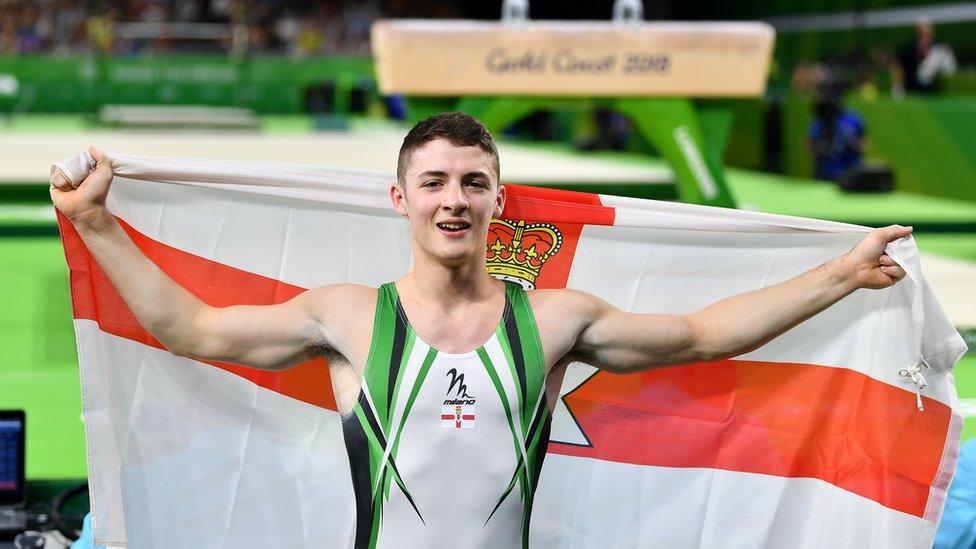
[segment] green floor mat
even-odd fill
[[[929,233],[919,232],[914,235],[919,251],[976,263],[976,233]]]
[[[729,169],[729,181],[740,207],[781,214],[839,221],[870,226],[881,226],[895,223],[915,226],[919,232],[938,231],[968,232],[976,230],[976,203],[904,193],[844,193],[835,184],[790,178],[757,172]]]
[[[85,476],[85,460],[79,377],[67,279],[67,270],[58,238],[0,238],[0,302],[4,303],[4,314],[0,316],[0,345],[4,350],[0,355],[0,408],[26,409],[28,422],[27,455],[27,474],[29,478],[79,478]]]

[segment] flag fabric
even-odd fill
[[[965,349],[923,277],[912,238],[890,244],[888,252],[909,274],[901,283],[881,291],[860,290],[758,350],[733,359],[615,375],[578,363],[568,369],[554,412],[551,439],[535,500],[529,540],[536,547],[918,547],[931,545],[956,460],[962,422],[951,369]],[[67,220],[58,218],[68,264],[79,355],[95,543],[136,547],[350,547],[354,536],[354,496],[327,364],[320,358],[279,373],[173,356],[135,320]],[[213,306],[280,303],[313,286],[350,282],[376,286],[401,276],[412,267],[409,225],[392,210],[387,197],[393,174],[311,166],[111,155],[116,176],[107,205],[140,249],[176,281]],[[689,313],[724,297],[778,283],[848,251],[869,229],[859,226],[750,212],[511,185],[502,219],[492,222],[486,244],[489,272],[531,287],[585,289],[627,311]],[[89,159],[83,154],[56,165],[77,183],[85,176]],[[463,428],[477,413],[446,409],[441,421]]]

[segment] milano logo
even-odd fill
[[[474,405],[476,401],[475,398],[467,393],[467,387],[464,381],[464,373],[458,373],[457,368],[451,368],[446,375],[450,380],[449,386],[445,396],[447,397],[444,401],[443,405]],[[450,398],[453,390],[454,392],[454,397]]]
[[[463,373],[458,373],[457,369],[453,368],[447,372],[446,376],[449,380],[449,385],[443,403],[441,414],[441,428],[466,429],[475,428],[475,397],[468,394]]]

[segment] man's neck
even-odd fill
[[[418,261],[410,272],[397,282],[400,292],[407,292],[411,297],[430,306],[445,308],[456,307],[459,302],[476,302],[488,300],[500,289],[500,283],[486,271],[484,262],[473,261],[452,267],[435,261]]]

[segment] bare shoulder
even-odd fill
[[[303,305],[318,324],[318,333],[312,344],[313,353],[325,356],[329,361],[333,388],[340,411],[346,414],[351,410],[357,397],[370,344],[378,293],[378,288],[355,284],[336,284],[315,288],[303,293],[298,299],[303,300]]]
[[[336,349],[348,358],[352,359],[359,354],[359,348],[368,343],[368,337],[372,330],[372,323],[378,295],[377,288],[355,284],[333,284],[310,289],[295,298],[296,304],[304,309],[318,324],[321,338],[326,342],[328,347]]]
[[[378,292],[377,288],[356,284],[331,284],[310,289],[296,297],[302,306],[306,307],[318,316],[329,317],[335,314],[356,314],[362,312],[372,315],[377,299]]]
[[[529,301],[536,316],[543,318],[563,318],[567,320],[573,320],[586,321],[598,312],[600,308],[606,305],[603,300],[587,292],[571,289],[542,289],[528,292]]]
[[[580,336],[595,319],[606,304],[600,299],[586,292],[569,289],[547,289],[528,292],[528,298],[534,314],[544,353],[547,371],[560,366],[571,356],[578,344]]]

